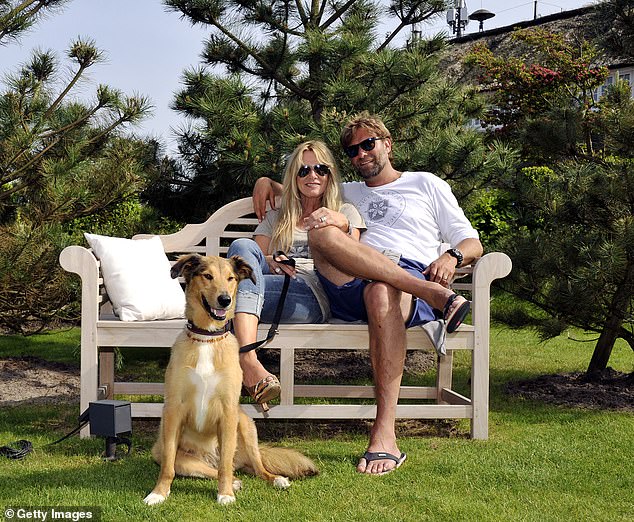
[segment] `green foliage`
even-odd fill
[[[98,214],[93,214],[75,219],[67,224],[66,229],[74,244],[81,243],[83,239],[83,231],[87,232],[116,237],[131,237],[139,233],[169,234],[178,231],[184,225],[161,215],[154,209],[142,203],[137,196],[133,196]]]
[[[603,84],[608,74],[607,67],[592,65],[597,56],[597,49],[585,41],[574,41],[564,35],[537,28],[514,31],[512,38],[518,47],[512,56],[495,55],[485,44],[477,44],[467,58],[467,62],[481,69],[480,82],[483,89],[493,92],[492,107],[483,120],[487,125],[501,125],[507,133],[514,131],[519,127],[524,127],[519,140],[526,154],[548,151],[550,156],[556,153],[569,154],[580,137],[588,152],[592,152],[592,141],[590,129],[594,106],[593,91]],[[530,138],[535,135],[536,129],[545,147]],[[548,139],[544,139],[549,130]]]
[[[48,13],[60,8],[70,0],[2,0],[0,3],[0,45],[5,43],[8,39],[18,40],[20,35],[29,29]]]
[[[618,81],[598,103],[592,99],[592,90],[603,82],[607,70],[592,65],[596,52],[590,44],[540,30],[515,32],[515,38],[524,45],[514,56],[496,55],[484,47],[475,50],[470,59],[484,70],[485,85],[496,89],[495,102],[501,105],[496,122],[504,125],[500,135],[507,142],[521,149],[524,168],[495,179],[493,184],[511,201],[508,231],[493,238],[494,247],[509,253],[515,266],[510,277],[500,283],[503,287],[548,313],[548,317],[526,310],[510,314],[515,322],[523,316],[526,324],[536,324],[542,338],[552,338],[572,325],[600,334],[588,370],[588,374],[597,374],[606,368],[612,348],[618,338],[624,338],[634,350],[634,222],[633,218],[634,180],[632,172],[634,151],[634,106],[629,85]]]
[[[497,189],[481,190],[474,201],[466,211],[472,224],[480,234],[480,239],[485,247],[495,243],[498,238],[505,236],[510,232],[511,210],[510,211],[511,204],[506,193]]]
[[[444,2],[433,0],[392,2],[386,12],[384,3],[362,0],[335,5],[324,0],[310,4],[245,2],[236,0],[206,1],[169,0],[164,3],[196,23],[207,25],[211,32],[203,56],[205,68],[185,72],[183,89],[176,97],[174,107],[193,123],[180,134],[179,151],[183,172],[168,172],[161,182],[182,205],[172,214],[188,221],[201,221],[214,209],[236,197],[250,194],[255,179],[264,175],[278,178],[284,168],[284,158],[297,143],[309,139],[322,139],[337,153],[345,180],[354,176],[339,146],[339,131],[351,115],[364,109],[382,116],[395,137],[395,165],[401,169],[433,171],[449,181],[461,200],[476,191],[504,162],[502,153],[484,145],[483,136],[464,124],[483,110],[481,99],[472,90],[450,83],[439,75],[438,60],[446,44],[441,40],[413,42],[405,49],[392,49],[388,45],[397,34],[445,9]],[[383,40],[378,35],[384,17],[396,16],[402,23]]]
[[[76,242],[81,232],[78,227],[90,225],[92,220],[118,226],[121,231],[135,228],[142,216],[126,214],[135,205],[122,209],[152,178],[157,171],[157,145],[121,136],[121,130],[127,125],[140,121],[150,110],[148,99],[138,96],[128,97],[106,85],[99,86],[92,101],[82,102],[73,99],[75,87],[88,69],[101,60],[102,53],[93,42],[81,38],[71,43],[67,54],[70,74],[66,82],[60,73],[62,65],[51,51],[35,51],[30,60],[15,72],[5,71],[3,88],[0,97],[0,328],[25,333],[44,328],[51,320],[76,318],[76,285],[60,267],[58,261],[59,251],[71,241]],[[29,1],[18,4],[14,2],[0,2],[0,39],[4,36],[16,38],[20,31],[39,19],[41,9],[48,9],[64,3],[52,1]]]
[[[634,185],[633,163],[630,159],[613,160],[609,163],[571,161],[560,164],[556,168],[524,169],[516,186],[514,225],[506,235],[497,238],[496,247],[508,253],[513,259],[514,269],[510,277],[500,284],[508,290],[547,311],[552,319],[535,321],[543,337],[549,338],[559,334],[570,325],[601,333],[616,319],[615,336],[633,342],[634,313],[632,299],[634,292],[634,223],[631,204]]]

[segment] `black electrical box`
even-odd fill
[[[101,400],[89,403],[89,412],[90,434],[107,437],[116,437],[118,434],[132,432],[131,413],[131,404],[129,401],[113,400]]]

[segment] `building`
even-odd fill
[[[519,22],[508,26],[467,34],[449,41],[450,45],[447,57],[443,60],[442,64],[452,77],[468,82],[475,82],[475,73],[464,66],[462,58],[467,55],[475,43],[484,41],[494,54],[513,56],[516,51],[515,46],[511,40],[511,34],[515,29],[537,27],[558,33],[568,33],[572,38],[583,39],[591,42],[596,40],[596,24],[593,19],[597,14],[597,6],[590,6],[541,17],[534,20]],[[605,92],[609,85],[613,84],[617,78],[624,79],[630,83],[632,95],[634,98],[634,56],[622,56],[603,50],[597,61],[596,65],[603,65],[608,67],[609,75],[604,86],[595,91],[595,100],[599,99]]]

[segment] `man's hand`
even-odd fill
[[[448,287],[453,278],[455,272],[457,261],[455,258],[446,253],[444,253],[437,259],[430,264],[423,272],[424,275],[428,276],[429,281],[435,282],[440,284],[443,286]]]
[[[448,288],[454,276],[457,262],[456,258],[445,252],[437,259],[431,263],[423,273],[428,276],[429,280],[440,284]],[[479,240],[474,238],[469,238],[460,242],[456,247],[463,255],[462,267],[470,264],[477,258],[481,257],[483,253],[483,247]]]
[[[276,209],[275,202],[276,195],[281,195],[281,185],[275,182],[271,179],[267,177],[262,177],[256,180],[253,191],[253,205],[255,214],[260,222],[263,220],[267,209],[267,201],[272,209]]]

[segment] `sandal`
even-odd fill
[[[244,386],[247,392],[256,403],[261,405],[264,412],[269,411],[268,402],[277,398],[280,396],[281,386],[277,377],[273,375],[269,375],[252,386]]]
[[[444,307],[443,313],[443,317],[446,323],[446,327],[447,333],[453,333],[458,328],[469,312],[470,308],[470,302],[463,297],[457,294],[453,294],[447,301]],[[453,307],[453,311],[450,313],[453,303],[457,299],[463,300],[462,304],[457,304]]]

